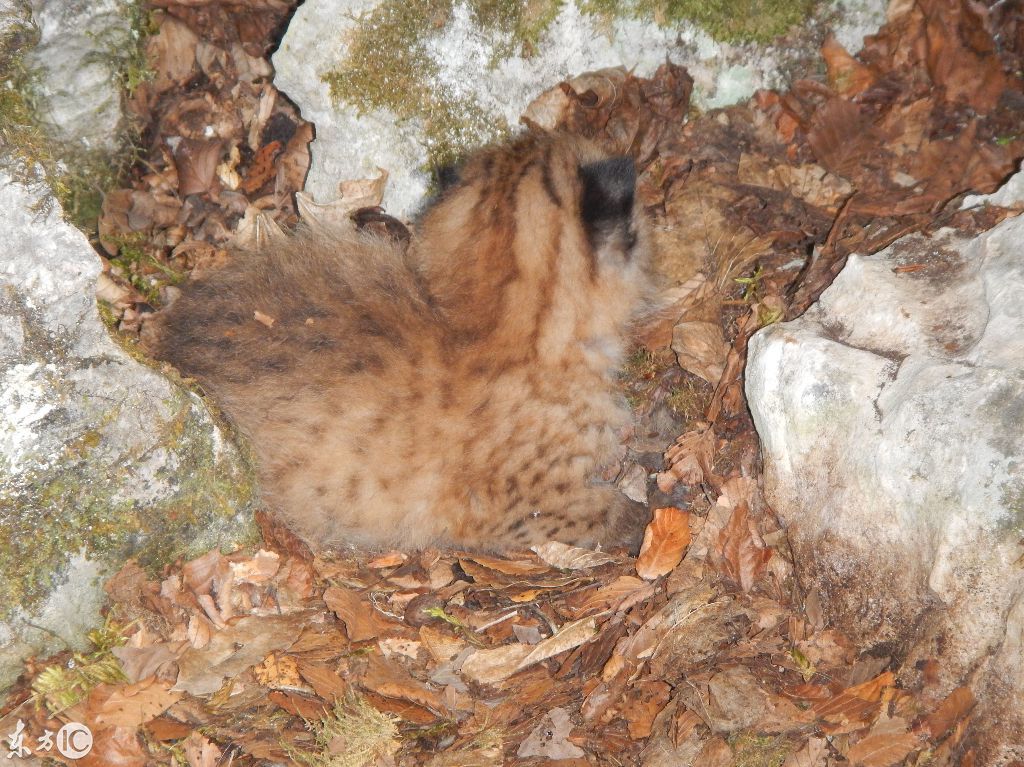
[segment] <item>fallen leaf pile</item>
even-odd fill
[[[58,731],[64,721],[84,722],[93,732],[95,748],[79,765],[111,765],[260,763],[419,765],[563,764],[730,765],[742,751],[767,750],[789,765],[821,764],[841,756],[858,765],[889,765],[923,752],[949,757],[962,735],[974,698],[964,689],[931,706],[921,702],[928,675],[914,674],[921,689],[896,684],[889,657],[860,656],[841,635],[792,610],[790,564],[772,544],[781,534],[760,535],[747,509],[757,499],[753,480],[733,478],[705,518],[673,508],[658,509],[638,560],[550,543],[512,557],[432,551],[330,559],[312,556],[265,520],[267,547],[254,555],[210,553],[151,578],[132,561],[108,582],[109,619],[125,639],[109,650],[124,675],[68,697],[59,684],[26,681],[7,706],[4,729],[20,717],[31,732]]]
[[[218,265],[226,258],[224,247],[245,215],[258,211],[286,227],[298,221],[293,196],[302,189],[309,162],[308,145],[314,134],[311,126],[271,83],[273,71],[267,57],[275,37],[285,25],[297,0],[248,0],[242,3],[164,0],[153,4],[152,16],[157,32],[148,40],[147,55],[153,75],[136,88],[126,103],[128,114],[143,127],[142,156],[131,185],[106,195],[98,227],[100,248],[107,256],[99,290],[122,331],[137,334],[144,314],[165,300],[160,289],[182,283],[190,272]]]
[[[616,69],[580,75],[542,94],[523,116],[528,126],[568,129],[638,158],[641,201],[654,213],[662,273],[671,286],[659,311],[641,328],[622,382],[642,419],[618,485],[654,512],[638,558],[550,543],[507,556],[435,551],[317,557],[266,517],[262,551],[205,555],[153,575],[130,563],[108,583],[108,626],[91,653],[33,662],[0,711],[0,733],[6,738],[20,718],[35,736],[75,720],[92,728],[96,746],[80,765],[306,764],[324,767],[524,765],[783,765],[974,765],[971,690],[941,690],[935,662],[902,668],[898,648],[858,648],[827,623],[827,605],[800,588],[785,539],[758,490],[758,448],[742,389],[747,339],[761,326],[801,313],[830,282],[851,252],[874,253],[905,233],[948,226],[983,229],[1012,212],[993,207],[959,212],[961,194],[994,190],[1024,155],[1024,20],[1018,5],[895,0],[887,24],[856,57],[829,39],[822,49],[825,76],[697,117],[690,114],[691,80],[683,68],[666,62],[650,80]],[[294,3],[275,0],[161,0],[151,51],[156,77],[136,92],[132,107],[148,121],[146,156],[130,186],[109,196],[99,228],[110,268],[99,289],[129,335],[162,289],[225,258],[224,245],[242,229],[291,224],[308,201],[300,195],[311,129],[270,85],[266,51]],[[385,177],[346,190],[362,209],[362,223],[402,240],[409,231],[372,207]],[[347,206],[316,214],[349,216]]]

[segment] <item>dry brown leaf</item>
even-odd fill
[[[572,723],[567,709],[558,707],[551,710],[545,715],[544,719],[520,744],[517,755],[522,758],[534,756],[543,757],[548,760],[578,759],[584,756],[585,752],[568,740],[572,729]]]
[[[894,684],[894,675],[890,670],[864,683],[848,688],[828,700],[817,703],[813,708],[815,716],[830,723],[830,727],[823,729],[832,734],[855,731],[866,727],[877,715],[880,709],[883,692]]]
[[[628,725],[628,731],[631,738],[638,739],[647,738],[651,733],[656,717],[667,704],[671,696],[672,689],[667,683],[656,680],[648,680],[632,687],[627,694],[625,704],[622,708],[622,715]]]
[[[686,321],[677,324],[673,330],[671,348],[675,353],[680,367],[713,385],[717,385],[723,374],[729,347],[725,342],[720,325],[714,322]]]
[[[493,684],[508,678],[518,670],[520,661],[529,655],[532,649],[530,645],[513,644],[494,648],[477,650],[466,659],[461,668],[461,674],[472,681],[482,684]]]
[[[801,748],[787,757],[782,767],[826,767],[827,741],[823,738],[812,737],[807,740]]]
[[[596,624],[592,618],[585,618],[565,625],[553,635],[535,645],[513,644],[495,648],[477,650],[465,660],[460,671],[464,676],[479,683],[492,684],[506,679],[519,671],[560,653],[577,647],[593,639],[596,633]]]
[[[583,592],[579,596],[576,615],[581,615],[596,611],[601,612],[608,610],[615,612],[628,610],[632,606],[649,598],[655,593],[655,586],[640,579],[632,576],[619,576],[615,580],[596,589]]]
[[[413,677],[399,664],[374,653],[369,656],[366,671],[360,682],[362,686],[384,697],[407,700],[437,712],[443,709],[439,693],[431,689]]]
[[[832,34],[828,34],[821,48],[821,52],[827,68],[829,83],[838,94],[845,97],[853,97],[865,91],[873,85],[876,78],[870,69],[851,56]]]
[[[684,553],[690,542],[689,514],[675,507],[666,507],[655,510],[651,521],[646,528],[642,545],[636,565],[636,573],[646,580],[652,580],[668,573],[680,562]]]
[[[146,646],[136,647],[130,646],[116,647],[111,650],[112,654],[117,658],[130,682],[138,682],[149,677],[156,676],[170,667],[170,665],[184,649],[184,643],[165,643],[161,642]]]
[[[348,688],[348,683],[338,675],[334,669],[326,665],[300,659],[298,663],[298,670],[300,675],[313,689],[318,696],[328,702],[332,703],[343,698]]]
[[[208,695],[217,691],[224,683],[225,679],[232,678],[261,661],[271,652],[289,648],[299,636],[302,626],[309,617],[308,613],[295,613],[288,615],[246,616],[234,620],[230,626],[213,634],[208,644],[201,649],[188,648],[178,660],[179,673],[174,689],[184,691],[196,696]]]
[[[670,492],[679,481],[687,485],[699,485],[714,477],[711,468],[718,443],[713,427],[704,425],[681,435],[665,454],[665,461],[668,467],[665,471],[659,472],[657,479],[659,489],[666,493]]]
[[[144,767],[149,763],[149,759],[140,742],[135,728],[119,727],[109,727],[93,730],[93,748],[88,754],[73,763],[78,767]]]
[[[464,564],[468,560],[488,569],[507,575],[519,576],[524,575],[535,575],[550,572],[550,567],[530,560],[511,560],[475,553],[460,556],[460,564]]]
[[[216,177],[216,169],[219,164],[224,145],[220,139],[203,139],[181,138],[174,152],[174,159],[178,177],[178,194],[182,198],[192,194],[201,194],[211,191]]]
[[[313,138],[313,127],[311,123],[302,122],[288,143],[283,153],[278,157],[276,162],[278,173],[277,188],[291,190],[301,190],[310,165],[310,158],[309,145]]]
[[[409,557],[405,554],[398,551],[391,551],[374,558],[367,563],[369,567],[377,569],[384,569],[399,566],[405,563]]]
[[[911,752],[923,745],[922,738],[918,735],[909,731],[907,722],[897,717],[889,718],[883,716],[879,719],[866,736],[852,746],[846,756],[852,764],[867,767],[890,767],[899,763]]]
[[[157,680],[152,677],[137,683],[126,685],[114,685],[100,684],[89,695],[88,706],[92,721],[99,725],[111,727],[137,728],[160,715],[183,696],[181,692],[172,691],[170,682]]]
[[[193,75],[196,69],[196,48],[200,38],[185,24],[171,16],[165,15],[161,20],[158,32],[147,40],[147,58],[154,75],[152,86],[157,93],[162,93],[175,86],[184,85]]]
[[[533,646],[531,651],[519,662],[518,668],[522,669],[565,651],[576,647],[593,639],[596,633],[596,624],[593,618],[584,618],[564,625],[553,635]]]
[[[323,597],[326,604],[345,625],[347,635],[352,642],[362,642],[376,637],[380,633],[382,621],[372,607],[361,599],[354,591],[340,586],[332,586],[325,591]]]
[[[277,553],[261,549],[252,558],[238,562],[232,562],[230,566],[232,574],[236,582],[260,584],[270,581],[277,573],[280,567],[280,557]]]
[[[923,721],[923,726],[931,735],[933,739],[938,739],[959,721],[966,717],[974,706],[975,699],[970,688],[963,686],[952,691],[932,713]]]
[[[876,151],[880,142],[857,106],[844,98],[833,98],[814,113],[808,133],[807,139],[819,163],[837,175],[853,180],[860,176],[865,155]]]
[[[614,562],[615,558],[605,553],[583,548],[571,546],[557,541],[550,541],[531,548],[544,562],[551,566],[560,569],[572,570],[587,569]]]
[[[161,716],[147,723],[144,727],[146,734],[156,741],[162,742],[185,739],[193,730],[191,726],[166,716]]]
[[[244,178],[239,185],[246,194],[251,195],[259,190],[277,174],[276,159],[284,149],[280,141],[272,141],[257,151]]]
[[[220,760],[222,755],[220,749],[199,732],[192,732],[184,743],[185,754],[189,767],[216,767],[220,764]]]
[[[735,507],[727,525],[720,533],[717,548],[725,563],[726,574],[741,586],[744,591],[750,591],[759,576],[764,570],[772,554],[772,550],[764,546],[752,529],[749,518],[747,504],[744,500]]]
[[[261,664],[254,666],[253,671],[256,680],[263,686],[273,688],[289,687],[293,688],[301,686],[301,680],[296,659],[292,656],[275,653],[270,653]]]

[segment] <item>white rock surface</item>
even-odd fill
[[[197,397],[175,386],[156,371],[131,359],[110,337],[99,318],[93,294],[101,263],[82,233],[62,220],[58,204],[41,188],[33,189],[15,181],[0,167],[0,363],[0,583],[0,690],[20,672],[20,660],[31,652],[46,653],[58,648],[57,636],[73,643],[97,622],[101,593],[97,576],[133,554],[153,565],[244,539],[248,533],[246,510],[253,491],[248,469]]]
[[[606,29],[600,20],[581,11],[578,0],[567,0],[540,40],[536,55],[503,57],[498,53],[505,39],[475,27],[467,4],[457,4],[451,18],[428,42],[426,47],[438,74],[431,87],[470,97],[496,124],[515,128],[525,107],[540,93],[567,77],[620,64],[643,76],[651,74],[667,57],[687,68],[695,81],[694,102],[706,108],[728,105],[749,97],[757,88],[781,86],[796,62],[814,58],[826,28],[812,23],[799,44],[782,47],[719,44],[693,25],[665,28],[634,19],[620,19]],[[336,69],[345,59],[346,37],[357,24],[359,15],[377,6],[377,0],[308,0],[298,7],[273,61],[276,69],[275,85],[299,106],[304,118],[315,123],[317,132],[306,189],[320,203],[337,199],[339,181],[377,176],[379,167],[390,172],[384,203],[392,215],[407,216],[418,207],[428,186],[421,169],[428,159],[421,127],[413,121],[399,123],[389,111],[360,115],[350,106],[333,104],[322,75]],[[838,18],[851,20],[836,25],[842,39],[853,38],[857,49],[864,32],[876,29],[884,20],[885,3],[878,0],[851,0],[835,6]]]
[[[119,123],[122,117],[119,88],[116,82],[114,58],[130,44],[131,31],[125,12],[131,0],[30,0],[32,17],[40,36],[38,45],[27,57],[27,63],[40,73],[40,116],[56,138],[78,144],[87,149],[115,149]]]
[[[901,643],[913,659],[938,658],[945,691],[968,682],[983,704],[975,719],[991,730],[989,765],[1024,758],[1024,570],[1020,566],[1024,528],[1024,252],[1024,218],[1020,216],[970,240],[944,230],[929,238],[912,236],[871,257],[851,256],[841,275],[801,319],[763,329],[750,340],[746,392],[764,452],[767,499],[786,524],[806,581],[818,590],[828,616],[866,641]],[[921,271],[893,271],[906,264],[923,264]],[[1024,176],[1009,185],[1020,190]]]

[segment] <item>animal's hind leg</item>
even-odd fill
[[[589,486],[565,498],[564,503],[549,509],[526,509],[510,516],[507,522],[496,530],[495,547],[502,549],[525,548],[553,540],[574,545],[590,547],[600,546],[605,549],[624,546],[634,553],[638,550],[645,527],[650,517],[647,507],[630,499],[611,486]]]

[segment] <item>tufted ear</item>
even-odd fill
[[[434,169],[433,173],[435,187],[438,193],[442,194],[449,189],[459,183],[461,175],[461,163],[449,162]]]
[[[580,209],[583,222],[589,231],[605,231],[627,222],[632,212],[636,181],[636,171],[634,161],[628,157],[616,157],[580,166],[579,175],[582,185]]]

